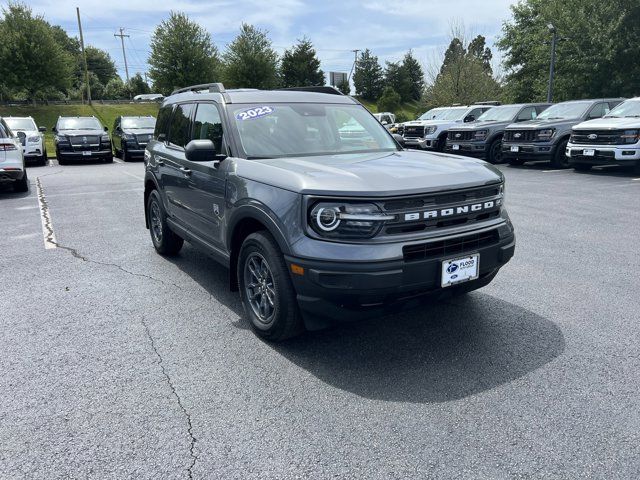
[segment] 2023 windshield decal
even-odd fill
[[[235,118],[242,121],[250,120],[263,117],[272,113],[276,110],[272,107],[268,106],[262,106],[258,107],[254,107],[237,113]]]

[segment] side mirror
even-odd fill
[[[109,130],[108,127],[105,126],[104,129],[105,133],[106,132]]]
[[[467,115],[469,116],[465,117],[464,122],[467,123],[475,121],[475,116],[473,115]]]
[[[381,123],[381,124],[386,126],[387,124],[388,126],[388,122],[385,120],[384,119]]]
[[[404,137],[396,133],[397,134],[392,134],[393,137],[400,146],[404,148],[405,146],[405,141]]]
[[[58,131],[56,127],[54,127],[56,126],[52,127],[52,131],[53,133],[57,133]]]
[[[40,126],[39,128],[38,126],[38,131],[43,133],[47,131],[46,127],[42,126]]]
[[[212,141],[208,139],[196,139],[198,140],[193,140],[188,143],[185,148],[185,156],[187,160],[195,162],[215,161],[216,152],[215,147]]]

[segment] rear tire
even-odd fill
[[[575,171],[585,172],[591,170],[592,166],[593,165],[582,163],[575,163],[574,162],[573,167]]]
[[[555,168],[570,168],[569,158],[566,154],[566,148],[568,143],[568,139],[561,141],[557,148],[555,153],[551,161],[551,165]]]
[[[303,325],[295,293],[284,258],[276,242],[268,232],[261,231],[248,235],[241,248],[237,265],[237,275],[241,300],[246,314],[255,333],[263,338],[273,341],[281,341],[299,334],[304,331]]]
[[[17,192],[21,193],[26,192],[29,190],[29,184],[27,172],[25,169],[22,179],[19,180],[14,182],[13,187],[14,191]]]
[[[166,221],[166,214],[159,194],[156,189],[150,193],[147,203],[147,215],[152,242],[155,249],[160,255],[167,256],[174,256],[180,251],[185,241],[173,232],[168,225]]]
[[[503,159],[502,152],[502,138],[497,138],[490,144],[488,158],[489,163],[495,164],[502,163]]]

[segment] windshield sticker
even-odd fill
[[[236,114],[236,119],[244,121],[263,117],[272,113],[276,110],[272,107],[266,106],[262,106],[260,107],[255,107],[240,112]]]

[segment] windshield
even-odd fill
[[[554,105],[545,110],[537,116],[537,119],[573,119],[581,117],[594,102],[586,101],[584,102],[578,102],[562,103]]]
[[[124,129],[151,129],[155,128],[156,119],[153,117],[123,117],[121,127]]]
[[[23,130],[37,130],[35,122],[30,118],[4,118],[10,129],[14,131]]]
[[[451,120],[451,121],[463,119],[466,115],[468,111],[468,107],[456,107],[452,108],[446,109],[444,113],[437,118],[437,120]]]
[[[99,121],[95,118],[89,117],[81,117],[77,118],[61,118],[58,120],[57,129],[60,130],[103,130],[103,128]]]
[[[444,113],[446,109],[440,108],[433,108],[435,109],[431,109],[420,116],[419,115],[418,120],[427,120],[438,119],[438,116],[444,114]]]
[[[611,110],[605,117],[640,117],[640,100],[629,100],[620,104]]]
[[[305,156],[392,151],[397,150],[397,145],[384,127],[365,109],[359,105],[327,104],[279,104],[241,105],[234,105],[233,115],[242,145],[248,157],[256,159],[295,156]]]
[[[478,117],[478,122],[489,121],[504,122],[513,120],[516,115],[517,115],[521,108],[520,106],[498,106],[490,109],[485,112]]]

